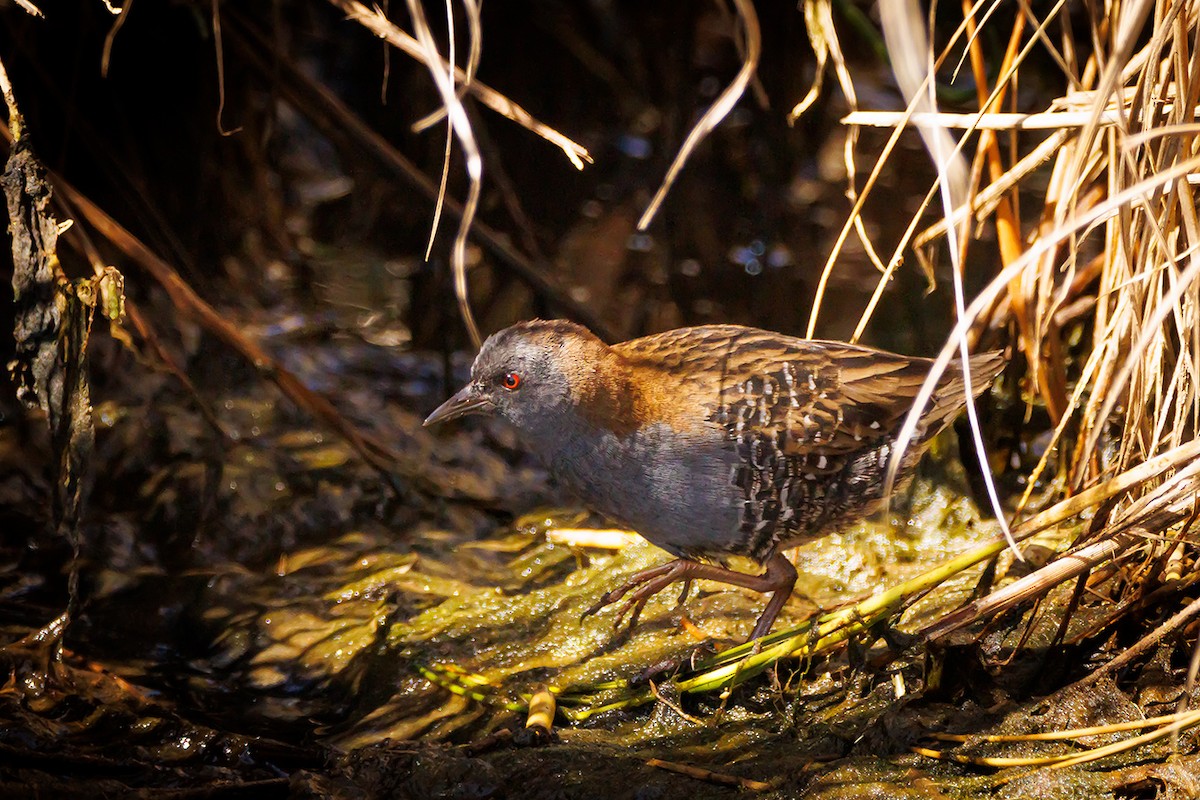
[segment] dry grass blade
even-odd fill
[[[1026,734],[953,734],[941,732],[933,732],[926,735],[934,740],[964,743],[968,742],[997,743],[1043,741],[1058,741],[1105,735],[1160,726],[1178,720],[1178,714],[1169,714],[1146,719],[1134,720],[1126,722],[1057,731],[1048,731]]]
[[[1191,727],[1200,723],[1200,712],[1194,711],[1185,714],[1175,715],[1175,719],[1169,724],[1155,731],[1137,736],[1127,740],[1096,748],[1065,758],[1050,766],[1051,768],[1058,769],[1095,761],[1148,744]]]
[[[107,76],[113,44],[117,35],[127,20],[133,4],[133,0],[127,0],[124,6],[119,9],[110,9],[118,17],[108,32],[105,39],[101,59],[101,74]]]
[[[1122,124],[1122,113],[1116,110],[1104,111],[1097,115],[1090,112],[1074,111],[1052,111],[1033,113],[1012,113],[1004,112],[982,113],[922,112],[909,115],[904,112],[859,110],[846,115],[842,120],[843,124],[870,127],[902,127],[912,124],[930,124],[952,129],[1010,131],[1056,131],[1081,128],[1091,125],[1114,126]]]
[[[424,256],[426,262],[429,261],[436,238],[448,184],[451,158],[453,150],[454,133],[453,126],[448,123],[446,131],[442,165],[433,219],[431,223]],[[452,72],[456,67],[456,37],[454,19],[453,4],[451,0],[446,1],[447,42],[447,60]],[[455,93],[460,100],[463,94]],[[464,81],[464,87],[470,84]],[[474,77],[469,72],[467,77]]]
[[[824,82],[824,75],[831,61],[845,101],[851,110],[858,109],[858,97],[833,20],[832,3],[827,0],[807,0],[803,3],[806,31],[817,60],[815,79],[806,96],[794,106],[787,119],[790,126],[817,100]],[[843,146],[843,162],[846,173],[847,197],[853,202],[858,201],[856,154],[858,131],[854,126],[847,131]],[[848,222],[853,228],[868,257],[881,273],[889,276],[896,263],[884,265],[861,217],[852,214]]]
[[[807,0],[803,4],[805,23],[808,39],[816,60],[814,80],[805,96],[795,104],[788,116],[788,124],[792,124],[809,109],[820,95],[830,55],[831,49],[838,47],[836,33],[832,24],[831,3],[827,0]]]
[[[697,146],[729,113],[744,93],[754,75],[761,53],[761,34],[756,13],[751,0],[733,0],[742,24],[745,46],[745,54],[743,64],[736,77],[697,122],[683,143],[654,197],[640,218],[637,226],[638,230],[645,230],[649,225],[685,163]]]
[[[1056,763],[1062,758],[1057,756],[1041,757],[999,757],[977,756],[949,752],[918,746],[911,746],[910,752],[943,761],[948,761],[975,766],[998,768],[1029,766],[1046,767]]]
[[[420,0],[408,0],[408,6],[425,62],[437,87],[450,119],[452,129],[463,151],[470,184],[452,249],[452,262],[455,292],[461,316],[476,349],[482,345],[482,338],[469,304],[466,268],[466,240],[477,210],[482,187],[482,159],[470,125],[466,110],[460,98],[455,94],[453,68],[443,71],[444,64],[426,20]],[[469,35],[473,43],[472,48],[477,47],[482,35],[477,14],[467,14],[471,29]]]
[[[44,13],[30,0],[16,0],[17,4],[28,13],[39,18],[44,18]]]
[[[527,129],[560,148],[577,169],[583,169],[586,163],[592,163],[592,158],[588,150],[551,127],[533,117],[529,112],[499,92],[476,80],[469,81],[469,92],[487,107]],[[356,0],[329,0],[332,4],[344,12],[347,16],[414,59],[425,61],[424,51],[417,39],[401,31],[379,11],[368,7]],[[466,81],[467,73],[455,68],[455,80]],[[428,125],[435,124],[442,117],[428,117],[424,122]],[[449,65],[443,63],[442,68],[449,69]]]

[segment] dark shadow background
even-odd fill
[[[526,2],[485,5],[482,79],[590,149],[597,163],[578,173],[555,147],[477,105],[472,113],[485,152],[485,193],[480,219],[503,233],[625,338],[684,324],[731,321],[802,334],[821,268],[847,212],[839,119],[846,109],[830,73],[821,99],[794,128],[784,118],[815,77],[801,13],[786,4],[762,5],[763,52],[757,86],[693,157],[648,233],[638,236],[632,228],[693,122],[741,65],[730,37],[732,18],[717,4],[590,4]],[[271,85],[276,72],[251,66],[234,36],[247,28],[263,32],[284,57],[324,85],[435,181],[441,166],[445,126],[417,135],[408,126],[438,104],[425,69],[380,42],[326,4],[277,4],[273,9],[224,6],[224,128],[237,133],[221,136],[212,11],[205,4],[152,4],[134,9],[112,40],[107,78],[99,68],[113,20],[100,4],[49,3],[44,21],[10,10],[0,45],[41,159],[169,260],[208,300],[224,304],[319,304],[324,275],[312,265],[315,249],[341,248],[406,262],[399,278],[409,299],[400,319],[420,347],[463,346],[444,270],[455,221],[446,218],[430,264],[420,263],[433,214],[430,201],[380,169],[354,145],[325,139]],[[946,327],[948,295],[920,299],[926,284],[915,268],[902,269],[866,341],[910,352],[928,352]],[[871,232],[885,258],[930,178],[916,139],[907,142],[866,210]],[[475,306],[487,330],[558,309],[529,293],[486,249],[473,281]],[[852,236],[834,275],[819,335],[848,337],[877,276]],[[874,56],[874,42],[844,23],[843,41],[863,104],[880,109],[899,105],[885,65]],[[885,140],[879,131],[862,132],[862,171]],[[450,193],[464,196],[461,162],[452,161]],[[133,269],[128,288],[135,299],[150,289]]]

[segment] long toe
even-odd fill
[[[596,614],[603,608],[615,601],[618,598],[610,596],[613,592],[606,592],[593,605],[589,607],[581,614],[580,619],[581,622],[591,616]]]
[[[613,625],[614,630],[619,629],[624,618],[629,614],[629,619],[626,630],[631,632],[636,625],[640,617],[642,610],[647,602],[647,598],[639,597],[635,596],[624,605],[620,611]]]
[[[644,586],[649,583],[654,583],[666,575],[673,575],[679,571],[680,560],[676,559],[661,565],[643,570],[633,575],[622,585],[603,594],[597,602],[582,613],[581,621],[594,614],[603,608],[619,600],[632,590],[638,590],[636,597],[648,597],[661,589],[678,578],[673,577],[669,578],[660,586],[648,594],[643,594]]]
[[[685,602],[690,592],[692,585],[692,579],[686,577],[683,581],[683,585],[676,604],[676,608],[682,606]]]

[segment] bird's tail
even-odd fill
[[[927,426],[927,436],[931,438],[956,418],[966,404],[964,388],[965,383],[960,360],[950,364],[931,400],[931,410],[926,418]],[[972,393],[976,398],[987,390],[1006,364],[1002,351],[994,351],[971,356],[969,361]]]

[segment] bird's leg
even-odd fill
[[[765,571],[759,575],[750,575],[724,567],[680,559],[637,573],[625,584],[604,594],[597,603],[583,613],[584,618],[632,592],[628,600],[621,609],[614,627],[619,626],[626,615],[631,613],[630,628],[635,623],[643,607],[651,597],[676,581],[709,580],[738,586],[762,593],[772,593],[772,597],[757,622],[750,639],[760,638],[769,632],[775,619],[792,592],[797,575],[796,570],[782,553],[776,553],[767,560]]]
[[[682,606],[686,600],[690,591],[692,584],[692,580],[686,577],[683,581],[683,586],[676,604],[676,608]]]
[[[771,598],[758,620],[750,637],[751,641],[768,635],[776,618],[794,589],[795,582],[798,576],[795,568],[781,552],[775,552],[767,562],[765,571],[760,576],[751,576],[757,579],[758,585],[754,586],[744,583],[742,585],[760,592],[772,592]]]

